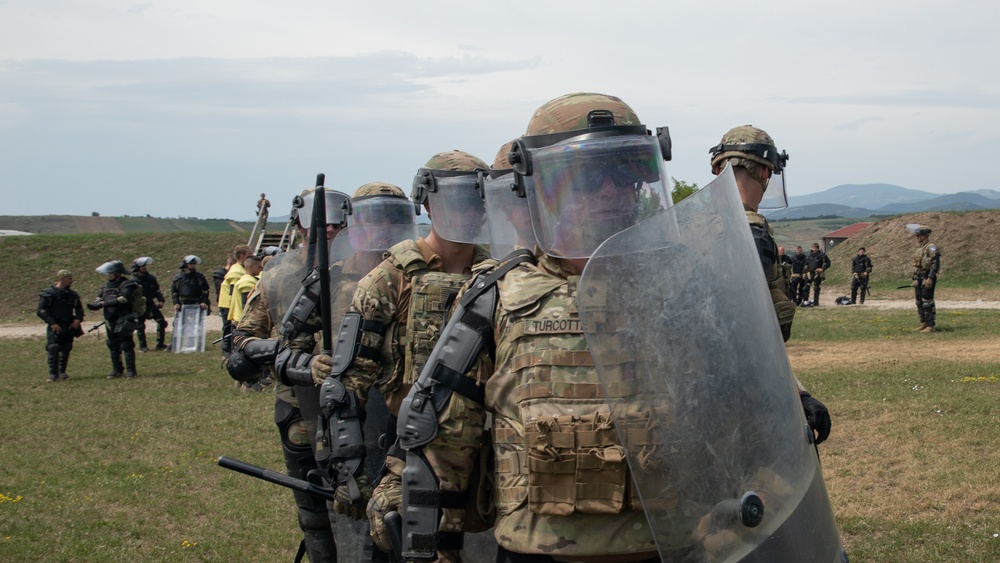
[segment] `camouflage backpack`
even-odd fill
[[[130,305],[133,313],[134,312],[140,320],[146,317],[147,309],[147,301],[141,286],[136,281],[130,281],[125,283],[133,285],[133,289],[130,301]]]

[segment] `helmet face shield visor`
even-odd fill
[[[759,210],[776,210],[788,208],[787,194],[785,186],[785,177],[788,170],[783,170],[779,173],[772,173],[762,198],[758,207]]]
[[[326,225],[347,226],[347,202],[350,198],[345,194],[334,190],[326,189],[325,193]],[[305,195],[296,197],[293,202],[293,206],[297,213],[299,225],[306,230],[312,227],[314,194],[311,192]]]
[[[123,263],[117,260],[112,260],[102,264],[96,268],[96,272],[103,275],[118,274],[125,274],[125,269]]]
[[[532,175],[522,178],[537,242],[547,254],[565,258],[587,258],[607,238],[638,223],[671,205],[671,201],[665,186],[667,178],[663,165],[661,147],[657,137],[640,135],[620,135],[577,140],[572,139],[530,151]]]
[[[489,229],[491,253],[494,258],[501,259],[518,247],[534,249],[535,241],[527,199],[517,196],[515,177],[512,170],[499,171],[498,177],[483,175],[484,194],[487,212],[487,220]],[[527,177],[525,182],[531,182],[531,177]]]
[[[352,247],[358,251],[383,251],[396,242],[418,238],[413,204],[409,200],[402,198],[376,196],[373,197],[354,198],[351,203],[350,227],[347,231]]]
[[[465,173],[434,177],[434,189],[427,194],[427,201],[433,229],[439,236],[452,242],[474,244],[487,244],[489,240],[489,233],[486,223],[485,203],[479,189],[477,172]]]

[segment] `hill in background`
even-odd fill
[[[60,269],[68,269],[74,273],[73,289],[77,291],[85,303],[92,300],[108,277],[96,273],[95,268],[108,260],[120,259],[129,267],[132,260],[141,256],[151,256],[155,260],[148,270],[156,276],[169,303],[170,282],[179,269],[181,257],[193,253],[204,260],[199,269],[210,280],[212,271],[223,266],[227,255],[236,245],[247,243],[248,233],[231,232],[224,233],[118,234],[46,235],[7,237],[0,237],[0,248],[5,256],[4,265],[0,272],[0,283],[4,289],[0,294],[0,322],[42,322],[35,317],[39,291],[53,284],[55,273]],[[88,321],[101,318],[101,313],[85,311]]]
[[[255,223],[218,219],[131,217],[78,216],[64,215],[47,215],[45,216],[0,216],[0,230],[10,230],[41,234],[115,233],[138,233],[225,232],[251,232]]]

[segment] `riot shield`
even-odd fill
[[[661,557],[668,562],[833,562],[845,559],[810,431],[807,425],[731,169],[727,168],[715,181],[682,202],[607,240],[591,257],[580,281],[578,302],[586,336],[628,460],[638,494],[632,505],[645,511]]]
[[[198,304],[182,305],[180,310],[176,312],[173,325],[171,350],[175,353],[184,353],[201,352],[205,351],[206,331],[206,311]]]

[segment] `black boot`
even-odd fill
[[[161,351],[166,350],[165,341],[165,328],[166,324],[164,323],[157,326],[157,335],[156,350]]]
[[[66,373],[70,354],[70,351],[62,351],[59,356],[59,379],[64,381],[69,379],[69,375]]]
[[[113,369],[107,376],[108,379],[114,379],[122,376],[124,371],[124,367],[122,363],[120,351],[111,351],[111,360]]]
[[[820,289],[816,287],[815,292],[815,297],[813,302],[813,306],[819,306],[820,304]]]
[[[136,377],[136,373],[135,350],[133,349],[131,350],[126,350],[124,353],[125,359],[126,371],[125,375],[126,379],[132,379]]]
[[[49,372],[47,382],[55,382],[58,378],[58,351],[47,351],[47,360]]]
[[[146,338],[145,330],[138,330],[136,334],[137,334],[138,344],[139,350],[142,352],[147,352],[149,351]]]

